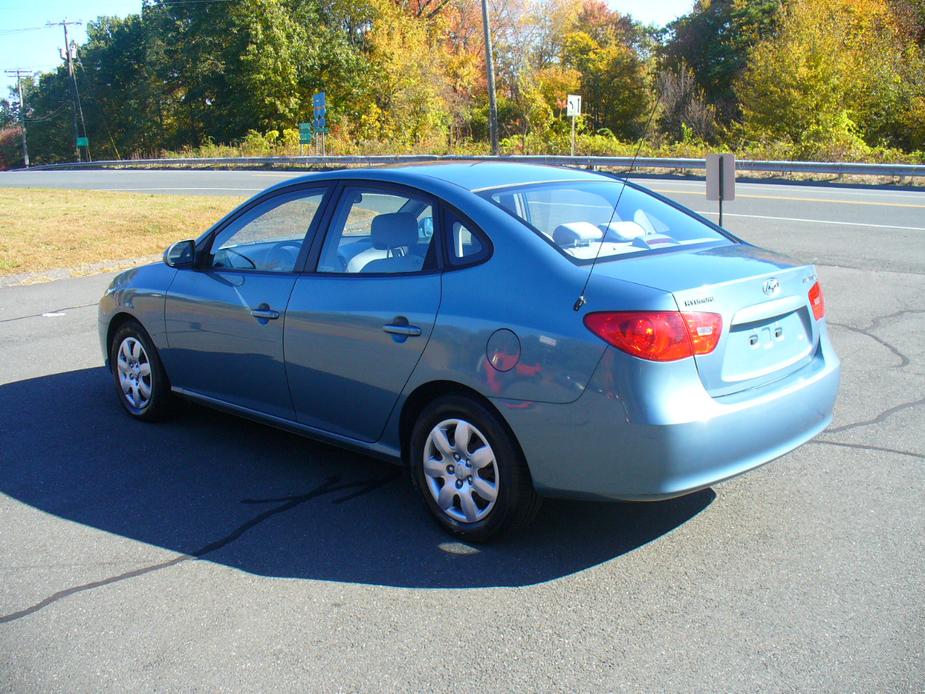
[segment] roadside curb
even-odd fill
[[[0,288],[46,283],[59,280],[113,272],[130,268],[134,266],[150,263],[159,260],[161,256],[159,254],[129,259],[121,259],[91,264],[80,265],[73,268],[57,268],[41,271],[0,276]]]

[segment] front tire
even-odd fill
[[[458,396],[445,396],[434,401],[424,408],[413,427],[410,445],[410,469],[412,480],[432,516],[443,529],[464,540],[485,541],[526,526],[534,519],[541,500],[535,492],[525,461],[512,436],[496,414],[474,399]]]
[[[110,344],[110,364],[118,398],[125,411],[134,418],[145,421],[154,421],[166,418],[173,412],[174,401],[166,374],[156,349],[146,332],[140,324],[133,320],[120,325]]]

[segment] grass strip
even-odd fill
[[[246,198],[235,196],[190,196],[87,190],[23,188],[0,188],[0,208],[3,212],[0,228],[0,276],[45,271],[62,268],[76,270],[115,261],[159,254],[172,242],[196,237]]]

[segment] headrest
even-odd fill
[[[380,249],[391,249],[399,247],[416,245],[418,241],[418,229],[416,216],[410,213],[395,212],[379,214],[373,219],[371,227],[371,239],[375,248]]]
[[[615,221],[608,224],[608,230],[611,236],[615,236],[621,241],[631,241],[637,238],[645,237],[646,233],[645,229],[635,221]]]
[[[590,222],[578,221],[560,225],[553,231],[553,241],[562,248],[568,248],[580,245],[587,245],[591,242],[600,240],[604,234],[600,229]]]

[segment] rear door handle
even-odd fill
[[[280,315],[279,312],[268,308],[261,307],[250,311],[250,315],[258,319],[271,320],[278,319]]]
[[[390,334],[408,337],[413,336],[420,336],[422,332],[421,328],[412,325],[402,324],[387,324],[382,326],[383,331]]]

